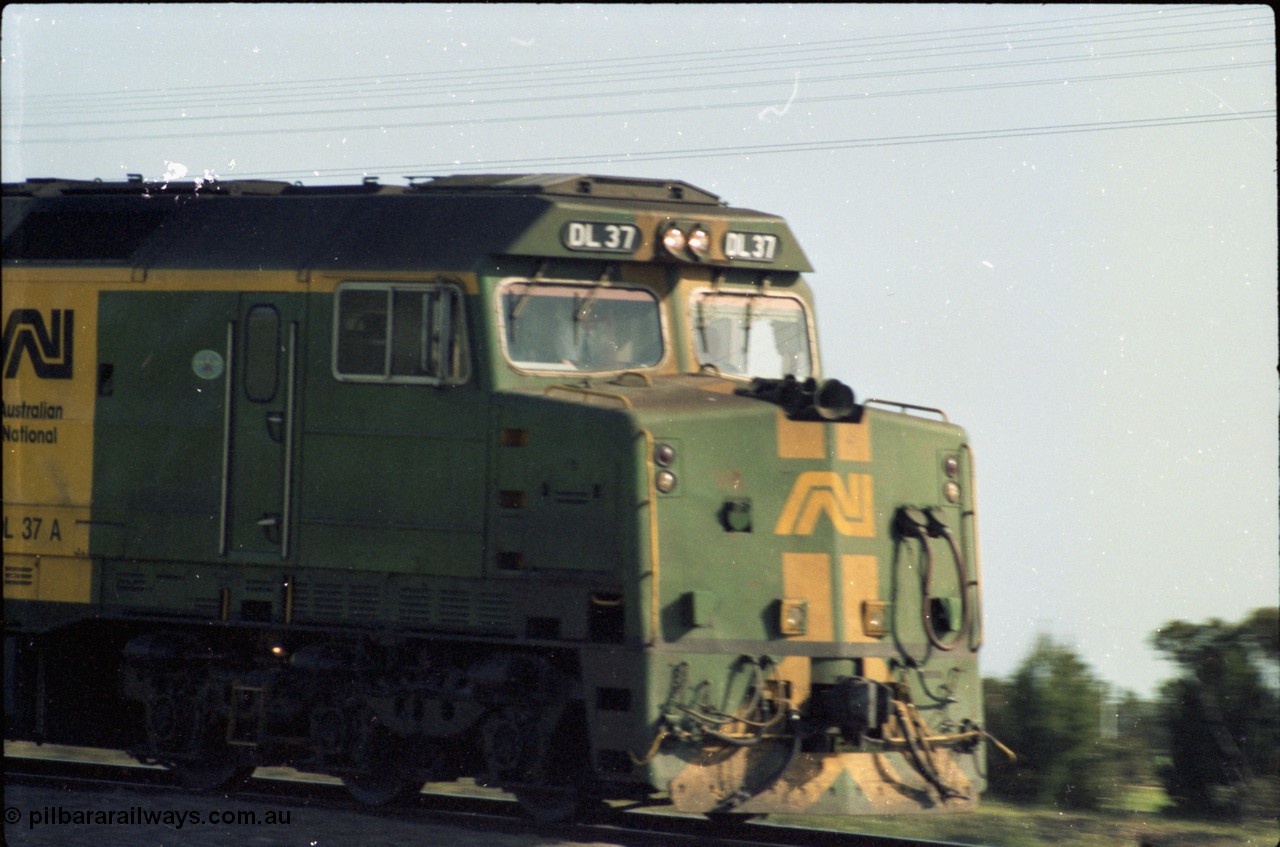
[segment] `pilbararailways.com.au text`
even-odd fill
[[[292,812],[288,810],[268,810],[260,811],[247,809],[199,811],[195,810],[164,810],[133,806],[121,809],[73,809],[61,806],[48,806],[24,811],[14,806],[5,808],[5,824],[10,825],[25,824],[27,829],[54,826],[159,826],[180,830],[188,826],[253,826],[290,825]]]

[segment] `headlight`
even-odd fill
[[[662,242],[665,250],[673,256],[678,256],[684,251],[687,245],[686,237],[683,231],[676,226],[672,226],[665,231],[662,238]]]
[[[709,251],[710,243],[710,235],[703,227],[696,227],[689,235],[687,239],[687,245],[689,250],[699,259],[705,258]]]
[[[671,493],[675,488],[677,484],[677,479],[675,474],[669,470],[664,469],[658,472],[655,476],[655,486],[660,493],[667,494]]]

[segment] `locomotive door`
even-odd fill
[[[303,298],[296,295],[249,293],[240,296],[236,320],[228,327],[228,348],[232,353],[228,394],[223,482],[223,555],[254,560],[289,559],[291,548],[292,508],[297,422],[299,371]]]

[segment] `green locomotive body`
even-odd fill
[[[661,797],[689,812],[860,814],[972,808],[984,786],[976,504],[967,436],[938,412],[856,399],[840,382],[820,378],[807,260],[781,218],[735,207],[685,183],[583,176],[460,176],[409,185],[320,187],[241,181],[186,188],[45,180],[4,186],[4,558],[6,737],[119,747],[172,768],[191,785],[218,785],[259,765],[284,764],[343,777],[359,798],[380,803],[429,781],[466,777],[510,789],[538,815],[563,818],[588,800]]]

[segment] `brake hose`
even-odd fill
[[[950,651],[960,642],[971,626],[971,613],[969,595],[971,586],[963,556],[950,529],[938,518],[932,509],[919,510],[904,508],[899,510],[896,523],[899,534],[913,537],[920,541],[925,561],[921,610],[924,631],[930,643],[940,651]],[[934,625],[932,605],[933,597],[931,592],[934,566],[934,557],[929,537],[944,537],[951,548],[959,581],[961,597],[961,622],[952,641],[946,642],[941,639]]]

